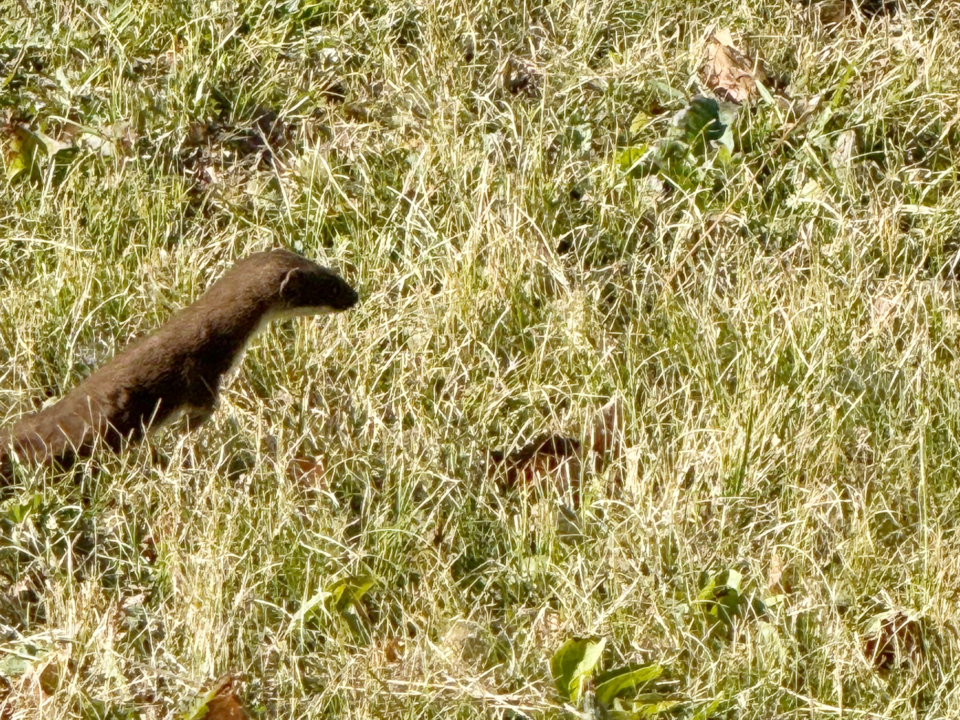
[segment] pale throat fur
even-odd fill
[[[19,462],[31,464],[55,464],[66,468],[78,458],[89,456],[100,443],[117,452],[125,441],[139,441],[146,431],[185,415],[189,427],[197,426],[213,412],[224,376],[239,363],[251,339],[273,320],[343,311],[357,304],[358,293],[334,272],[286,249],[257,252],[233,265],[198,301],[181,311],[151,335],[133,343],[52,406],[22,417],[9,430],[0,432],[0,485],[12,478],[12,450]]]

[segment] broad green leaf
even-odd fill
[[[767,605],[761,598],[754,594],[750,598],[750,608],[756,618],[765,618],[767,614]]]
[[[551,671],[556,685],[562,697],[575,703],[579,700],[584,682],[592,673],[600,659],[605,643],[605,637],[598,640],[583,638],[573,638],[566,641],[554,655],[551,660]]]
[[[733,590],[739,593],[741,591],[742,579],[742,574],[735,570],[731,569],[726,571],[726,575],[724,582],[726,588]]]
[[[663,667],[657,664],[649,664],[641,665],[633,664],[611,670],[600,674],[595,678],[594,685],[596,696],[605,705],[610,705],[616,697],[627,691],[634,691],[641,686],[658,678],[663,672]]]
[[[20,143],[16,140],[11,140],[11,147],[13,151],[7,164],[6,171],[6,177],[8,181],[11,181],[26,170],[26,166],[23,155],[20,150]]]
[[[702,96],[695,96],[688,105],[675,116],[674,123],[680,131],[682,138],[688,142],[711,140],[719,140],[727,129],[721,120],[719,103],[714,99]]]
[[[15,523],[20,523],[27,519],[30,515],[35,514],[42,507],[42,495],[35,493],[27,498],[25,502],[15,502],[7,506],[6,512],[8,513],[10,519]]]
[[[727,151],[731,156],[734,150],[733,128],[742,106],[733,103],[727,102],[718,102],[719,111],[718,115],[720,123],[726,126],[721,136],[715,139],[720,146],[720,151]]]
[[[37,164],[37,155],[42,151],[43,145],[37,141],[31,132],[27,128],[17,127],[11,137],[9,143],[10,151],[10,160],[7,167],[7,179],[12,180],[22,175],[29,177],[33,176],[39,179],[40,175]]]
[[[736,570],[728,569],[710,578],[698,596],[698,604],[702,612],[709,618],[728,626],[732,625],[734,618],[741,616],[749,601],[741,592],[742,575]]]
[[[654,80],[647,83],[648,86],[669,97],[677,100],[686,98],[683,91],[672,87],[668,84],[658,80]]]
[[[363,597],[377,582],[371,576],[349,576],[336,582],[328,591],[328,603],[332,602],[332,608],[341,615],[349,608],[360,603]]]
[[[662,713],[669,712],[684,704],[685,700],[673,699],[667,699],[661,693],[652,693],[640,702],[631,703],[631,710],[614,710],[609,713],[612,720],[637,720],[652,717]]]
[[[17,677],[24,674],[32,665],[35,661],[35,658],[31,658],[24,655],[14,653],[10,653],[0,657],[0,677],[10,678]]]
[[[779,594],[771,595],[761,600],[765,610],[775,608],[783,604],[786,599],[786,594]]]
[[[716,600],[730,591],[739,593],[742,580],[742,575],[736,570],[730,569],[721,572],[711,578],[698,595],[698,600],[705,601]]]
[[[40,131],[28,128],[25,126],[18,126],[17,133],[20,137],[22,142],[26,142],[35,146],[37,150],[42,150],[42,154],[48,157],[53,157],[60,152],[71,147],[71,145],[54,139]]]
[[[650,147],[645,145],[638,148],[628,148],[619,155],[620,168],[635,178],[640,178],[658,172],[662,172],[673,181],[680,182],[691,172],[691,168],[687,166],[688,149],[686,145],[674,139],[665,139]]]
[[[16,677],[22,675],[33,665],[45,661],[53,652],[53,648],[45,646],[39,646],[25,642],[13,649],[0,652],[0,677]]]
[[[704,585],[700,591],[697,598],[697,602],[704,602],[713,601],[717,592],[719,575],[709,576],[708,580]]]
[[[641,162],[649,146],[643,145],[639,147],[627,147],[618,154],[618,161],[620,168],[623,172],[629,172],[634,169],[634,166]]]
[[[647,717],[651,717],[658,714],[671,711],[684,704],[683,700],[663,700],[658,702],[641,705],[634,717],[642,718]]]
[[[728,127],[723,136],[718,139],[718,154],[720,163],[724,165],[728,164],[731,160],[734,149],[734,143],[733,136]]]
[[[12,180],[20,176],[27,177],[36,182],[42,181],[43,175],[40,158],[44,157],[57,160],[61,164],[69,163],[77,154],[76,150],[72,145],[55,140],[42,132],[23,125],[17,125],[9,141],[8,159],[6,170],[7,179]]]
[[[641,131],[652,119],[647,113],[640,111],[633,119],[630,126],[630,134],[635,135]]]

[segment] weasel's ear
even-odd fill
[[[279,293],[280,297],[289,302],[295,302],[302,292],[304,277],[303,269],[297,268],[293,268],[287,272],[282,281],[280,286]]]

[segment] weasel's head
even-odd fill
[[[253,254],[239,262],[210,288],[205,297],[206,304],[227,308],[251,303],[265,313],[267,319],[338,312],[351,308],[359,301],[358,293],[336,273],[288,250],[277,249]]]
[[[251,285],[258,286],[270,299],[273,306],[270,314],[286,316],[309,315],[343,311],[352,307],[358,302],[359,295],[349,284],[333,271],[288,250],[278,249],[252,255],[239,263],[232,272],[244,276]]]
[[[343,311],[352,307],[359,301],[359,295],[348,283],[331,270],[299,257],[295,256],[299,262],[287,271],[280,284],[279,295],[281,306],[277,309],[287,314],[306,315]]]

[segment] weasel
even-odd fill
[[[100,443],[118,452],[124,442],[141,440],[146,431],[185,414],[188,428],[195,427],[208,418],[215,408],[222,376],[239,361],[250,339],[273,319],[342,311],[358,303],[358,293],[334,272],[283,248],[254,254],[242,260],[215,282],[201,299],[180,312],[153,334],[133,343],[52,406],[20,418],[9,431],[0,432],[0,486],[13,479],[11,450],[21,463],[69,466],[79,458],[88,457]]]

